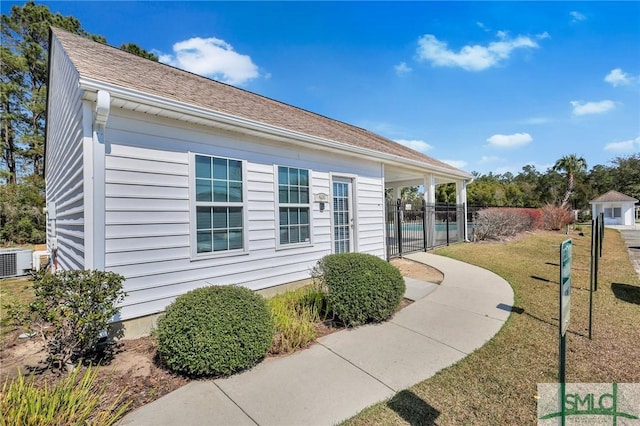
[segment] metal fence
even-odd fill
[[[387,200],[386,209],[386,225],[387,255],[388,259],[419,251],[426,251],[433,248],[465,240],[467,230],[464,227],[464,204],[432,203],[423,202],[419,205],[403,203],[399,200]]]

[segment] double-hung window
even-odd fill
[[[245,239],[243,191],[243,163],[238,160],[201,155],[195,155],[195,224],[196,254],[214,253],[236,251],[245,251]]]
[[[605,208],[604,211],[604,217],[611,218],[621,218],[622,214],[621,207],[615,207],[611,208]]]
[[[278,183],[277,181],[278,190],[279,236],[279,246],[283,246],[299,244],[310,244],[310,187],[309,170],[282,166],[277,166]]]

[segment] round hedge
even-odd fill
[[[228,286],[212,286],[196,289],[180,296],[166,310],[165,314],[159,318],[157,328],[158,350],[161,358],[168,368],[174,371],[192,376],[225,376],[252,366],[265,356],[272,343],[274,331],[271,316],[264,298],[258,294],[244,287]]]
[[[321,280],[327,292],[327,300],[330,308],[340,320],[348,326],[354,326],[369,322],[380,322],[391,318],[398,308],[405,291],[405,284],[403,278],[398,269],[378,257],[362,253],[342,253],[329,255],[320,260],[314,271],[314,275]]]

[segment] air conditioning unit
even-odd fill
[[[27,275],[32,269],[32,256],[33,250],[19,249],[2,249],[0,252],[0,278],[6,278]]]

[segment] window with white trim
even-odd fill
[[[224,252],[244,249],[244,239],[243,166],[242,161],[202,155],[195,155],[195,226],[196,254]]]
[[[278,199],[279,221],[279,245],[283,246],[297,244],[310,244],[310,193],[309,170],[283,166],[278,166]]]
[[[621,218],[622,216],[621,207],[606,207],[608,208],[604,208],[604,217],[611,218]]]

